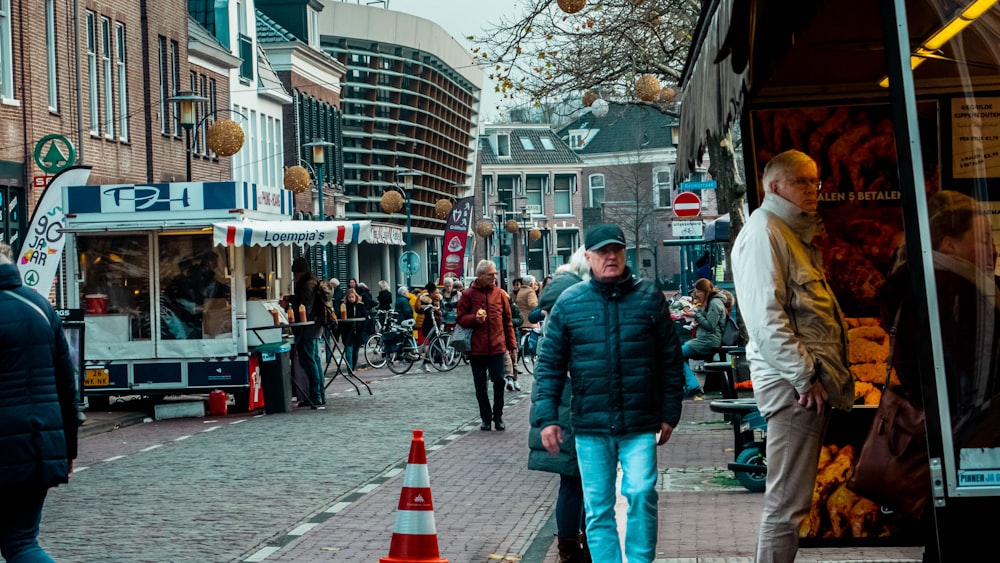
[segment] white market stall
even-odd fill
[[[85,394],[93,400],[113,395],[160,395],[225,390],[236,394],[238,405],[246,401],[252,379],[259,373],[254,347],[283,340],[280,328],[258,328],[273,326],[271,311],[282,296],[292,293],[291,246],[327,244],[356,244],[371,239],[370,221],[292,221],[292,192],[278,188],[266,188],[242,182],[223,181],[136,185],[96,185],[68,186],[63,189],[66,231],[70,234],[65,251],[68,307],[85,309]]]

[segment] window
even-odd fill
[[[119,113],[119,138],[123,141],[128,141],[129,137],[129,115],[128,102],[127,79],[126,34],[126,29],[124,24],[116,21],[116,41],[117,45],[116,54],[117,86]]]
[[[11,36],[11,23],[10,0],[0,0],[0,98],[4,98],[8,99],[13,98],[13,76]]]
[[[48,104],[50,111],[59,111],[58,90],[58,76],[55,25],[55,0],[46,0],[46,53],[48,77]],[[5,59],[0,53],[0,60]],[[0,31],[0,37],[4,33]],[[4,82],[0,77],[0,83]]]
[[[540,140],[544,149],[547,150],[554,150],[555,148],[554,144],[551,138],[547,137],[541,137]]]
[[[539,215],[544,214],[543,197],[543,189],[547,180],[547,176],[535,175],[528,175],[525,180],[525,184],[526,206],[529,212]]]
[[[170,62],[171,66],[171,95],[175,96],[178,95],[180,87],[180,66],[179,45],[177,41],[171,40]],[[180,111],[174,113],[172,134],[175,136],[180,136]]]
[[[90,133],[96,135],[100,133],[99,110],[98,76],[97,65],[97,43],[96,14],[90,10],[86,11],[87,57],[88,73],[89,115]]]
[[[572,193],[575,182],[575,176],[571,175],[557,175],[554,180],[553,198],[554,202],[554,213],[557,215],[570,215],[573,213],[572,204]]]
[[[171,111],[171,103],[166,101],[170,96],[169,86],[167,41],[164,36],[159,36],[159,62],[160,100],[160,120],[161,134],[168,135]]]
[[[670,168],[653,168],[653,187],[654,203],[656,207],[667,208],[671,206],[672,199],[671,194],[671,173]]]
[[[585,144],[587,136],[587,132],[580,130],[582,131],[571,131],[569,134],[569,143],[570,147],[574,150],[579,150],[583,148]]]
[[[530,138],[526,137],[520,137],[520,141],[522,146],[525,150],[534,150],[534,146]]]
[[[309,45],[318,48],[320,47],[319,24],[319,16],[317,11],[307,7],[307,41]]]
[[[104,117],[103,128],[106,138],[114,138],[114,110],[113,93],[112,70],[112,61],[113,55],[112,50],[111,23],[110,19],[106,17],[101,17],[101,61],[103,88],[103,107]]]
[[[605,176],[602,174],[594,174],[589,176],[590,194],[590,207],[600,207],[605,200]]]
[[[503,209],[509,212],[513,210],[514,195],[514,191],[516,183],[516,177],[507,175],[509,176],[497,176],[497,200],[504,205]]]
[[[555,254],[561,258],[559,264],[564,264],[568,262],[571,256],[578,246],[578,230],[560,230],[556,232],[556,243]]]
[[[509,138],[509,134],[498,134],[496,137],[496,145],[497,156],[503,158],[510,158],[511,154],[510,149]]]

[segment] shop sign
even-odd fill
[[[371,242],[375,244],[385,244],[403,246],[404,244],[402,229],[389,225],[377,225],[373,224],[371,228]]]

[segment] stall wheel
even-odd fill
[[[735,478],[748,490],[752,492],[762,492],[765,490],[766,478],[766,459],[762,443],[754,443],[746,446],[736,458],[736,463],[760,466],[761,471],[735,471]]]

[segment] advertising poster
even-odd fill
[[[953,177],[959,179],[1000,178],[1000,97],[988,97],[968,98],[962,97],[951,100],[952,170]]]
[[[447,277],[463,279],[465,262],[466,248],[471,215],[474,202],[474,197],[466,197],[458,200],[449,214],[444,232],[444,236],[440,279],[439,284]]]

